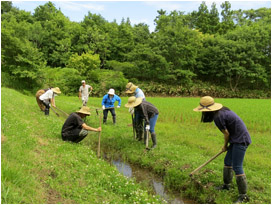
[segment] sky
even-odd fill
[[[155,30],[154,20],[158,14],[157,11],[161,9],[166,10],[168,14],[174,10],[185,12],[185,14],[193,11],[197,11],[202,1],[156,1],[151,1],[51,1],[55,6],[56,8],[61,10],[64,15],[68,17],[72,21],[81,22],[88,13],[89,12],[96,14],[100,14],[103,18],[109,22],[116,20],[119,24],[123,18],[125,19],[129,18],[132,25],[140,23],[144,23],[148,25],[151,32]],[[271,8],[271,1],[229,1],[231,4],[231,9],[234,10],[243,9],[241,10],[257,9],[262,7]],[[33,13],[35,8],[48,2],[49,1],[12,1],[13,6],[17,7],[21,10],[29,11]],[[220,14],[221,10],[220,6],[224,1],[213,0],[215,1],[205,1],[205,2],[209,9],[211,9],[211,4],[214,2],[217,4],[217,8]]]

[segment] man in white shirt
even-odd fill
[[[50,102],[53,107],[56,107],[55,102],[55,97],[56,95],[61,93],[60,89],[57,87],[53,88],[52,88],[48,90],[43,94],[39,97],[39,98],[44,105],[45,107],[45,115],[49,115],[50,104]]]
[[[87,86],[85,80],[83,80],[81,81],[82,85],[81,87],[80,85],[79,92],[79,100],[81,97],[82,101],[82,105],[85,106],[86,106],[88,101],[89,95],[92,90],[93,90],[92,86],[88,85]],[[89,93],[89,90],[90,88],[90,92]]]

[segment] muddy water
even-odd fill
[[[125,176],[129,178],[135,178],[137,182],[141,182],[148,183],[148,184],[152,189],[154,194],[156,194],[162,197],[167,203],[172,204],[193,204],[193,202],[189,200],[181,199],[180,195],[171,193],[167,191],[163,183],[163,178],[155,175],[153,173],[146,169],[140,168],[127,162],[123,161],[120,155],[110,156],[106,154],[104,154],[104,158],[117,168],[118,171]]]

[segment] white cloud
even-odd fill
[[[104,5],[99,4],[92,2],[77,2],[62,1],[52,2],[54,3],[58,3],[58,6],[61,7],[62,10],[77,11],[88,10],[103,11],[105,10]]]

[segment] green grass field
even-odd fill
[[[103,160],[96,157],[98,133],[89,134],[80,144],[74,144],[62,141],[60,133],[65,117],[58,118],[51,110],[49,117],[45,117],[38,107],[34,96],[25,96],[11,89],[2,88],[1,121],[2,148],[1,203],[163,203],[158,196],[151,195],[146,187],[122,176],[118,171]],[[191,179],[188,174],[220,151],[223,144],[223,136],[213,123],[209,124],[200,123],[201,114],[192,111],[199,103],[199,98],[146,98],[158,108],[160,113],[156,127],[158,145],[156,149],[144,153],[144,144],[133,139],[132,127],[127,126],[131,121],[131,116],[124,106],[128,98],[123,96],[121,109],[116,109],[117,117],[117,126],[112,124],[111,115],[109,114],[107,125],[102,125],[101,144],[101,150],[107,150],[120,153],[124,159],[164,176],[165,185],[172,190],[181,192],[184,197],[192,199],[199,203],[211,203],[232,204],[238,194],[236,182],[230,192],[218,192],[213,187],[222,184],[222,174],[224,154],[220,156],[202,169]],[[253,204],[271,204],[271,99],[216,99],[216,101],[228,107],[239,115],[247,126],[251,135],[252,142],[247,151],[244,163],[244,168],[248,181],[248,194]],[[81,104],[78,97],[56,96],[56,106],[68,113],[78,110]],[[93,127],[99,127],[99,120],[93,108],[87,120],[87,124]],[[90,98],[88,105],[92,107],[100,107],[102,98]]]

